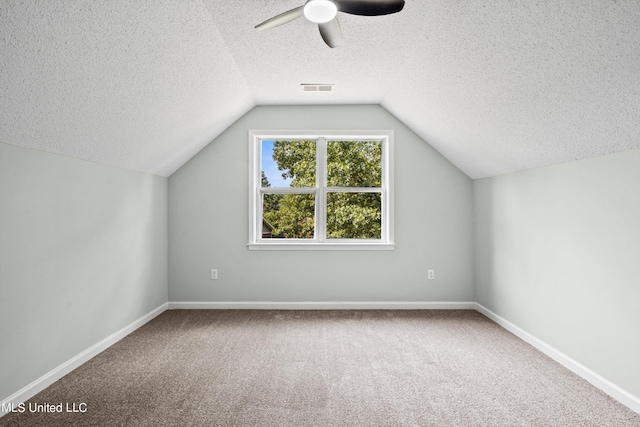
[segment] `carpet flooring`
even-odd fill
[[[475,311],[427,311],[348,310],[330,311],[242,310],[172,310],[164,313],[27,401],[24,413],[12,413],[0,418],[0,426],[537,426],[640,426],[640,416]],[[62,414],[29,410],[56,406],[62,404]]]

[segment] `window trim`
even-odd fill
[[[394,235],[393,138],[394,130],[249,130],[249,201],[249,241],[247,245],[250,250],[395,250]],[[316,195],[316,239],[262,239],[261,215],[257,215],[261,209],[263,190],[261,186],[261,146],[260,141],[266,139],[308,139],[323,140],[319,147],[325,151],[325,155],[317,157],[317,172],[321,174],[316,181],[323,184],[312,189],[298,188],[270,188],[269,193],[307,193]],[[380,192],[382,196],[382,239],[323,239],[325,232],[325,218],[320,216],[321,203],[325,203],[325,195],[330,192]],[[382,183],[381,190],[376,189],[340,187],[326,187],[326,141],[335,139],[354,140],[382,140]]]

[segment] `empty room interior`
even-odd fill
[[[0,425],[405,425],[640,426],[640,2],[633,0],[506,1],[298,0],[224,1],[220,0],[48,1],[17,0],[0,3],[0,248]]]

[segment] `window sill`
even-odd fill
[[[302,250],[317,251],[323,251],[327,250],[334,251],[340,251],[347,250],[351,251],[355,250],[360,251],[390,251],[395,250],[395,243],[308,243],[301,243],[297,242],[293,243],[279,243],[251,243],[247,244],[249,250],[271,250],[298,251]]]

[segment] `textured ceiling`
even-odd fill
[[[342,46],[331,50],[323,43],[315,25],[302,18],[276,29],[257,31],[252,27],[272,16],[302,4],[304,0],[115,0],[0,1],[0,141],[167,177],[254,105],[286,104],[380,104],[472,178],[486,177],[640,147],[640,2],[633,0],[508,1],[408,0],[402,13],[381,17],[367,17],[339,14],[343,35]],[[302,92],[299,83],[334,83],[334,93]]]

